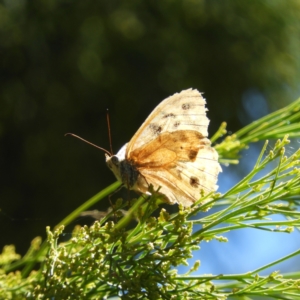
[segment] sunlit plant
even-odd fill
[[[228,274],[202,275],[199,260],[184,274],[179,274],[178,268],[183,265],[188,265],[187,260],[191,258],[195,250],[200,251],[200,246],[203,241],[216,240],[222,242],[227,241],[225,234],[229,231],[246,228],[271,231],[275,234],[282,232],[290,233],[300,225],[298,208],[300,191],[299,149],[289,156],[285,155],[285,148],[289,143],[289,138],[300,136],[300,99],[285,108],[266,116],[218,142],[226,133],[225,122],[212,138],[220,157],[220,162],[225,164],[238,163],[240,152],[253,142],[260,140],[265,142],[260,154],[251,172],[238,183],[223,194],[213,192],[203,197],[190,208],[179,207],[178,212],[170,214],[165,209],[160,207],[160,195],[154,191],[151,197],[142,196],[129,201],[117,200],[113,207],[91,226],[75,227],[71,238],[64,242],[58,242],[66,227],[83,212],[112,193],[121,184],[116,182],[87,201],[58,224],[53,230],[47,229],[47,241],[42,242],[40,238],[34,239],[30,248],[24,258],[17,255],[13,246],[6,246],[0,256],[1,271],[0,284],[0,299],[165,299],[226,299],[232,297],[256,298],[299,299],[300,280],[299,272],[285,275],[275,271],[263,276],[260,271],[268,272],[269,268],[300,254],[300,249],[280,259],[243,274]],[[268,150],[268,139],[278,139],[273,149]],[[279,221],[274,219],[274,214],[283,216],[284,220]],[[217,206],[218,210],[213,212],[208,209]],[[207,212],[199,217],[198,212]],[[263,172],[268,167],[269,173]]]

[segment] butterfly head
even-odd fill
[[[140,173],[139,172],[133,163],[127,159],[126,158],[126,152],[127,144],[125,144],[119,151],[117,154],[109,156],[108,154],[105,154],[106,158],[106,162],[108,166],[112,171],[118,180],[124,184],[127,188],[132,189],[133,189],[136,183]]]
[[[118,180],[122,182],[121,169],[120,171],[121,163],[121,162],[125,160],[126,146],[128,144],[125,144],[119,151],[117,154],[113,155],[107,155],[109,154],[105,153],[107,167],[108,166],[114,174]]]
[[[116,155],[109,156],[108,154],[105,154],[107,166],[110,168],[118,180],[121,181],[120,170],[120,158]]]

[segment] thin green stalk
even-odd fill
[[[257,274],[262,271],[267,269],[280,263],[288,259],[298,255],[300,254],[300,249],[287,255],[279,259],[272,262],[261,267],[256,269],[249,273],[253,274]]]
[[[56,225],[55,228],[56,228],[62,225],[66,226],[72,222],[79,216],[81,212],[85,211],[95,204],[97,203],[111,194],[118,188],[121,186],[121,182],[117,181],[116,182],[112,184],[95,195],[85,202],[80,206],[72,212],[65,218]]]
[[[78,217],[80,213],[86,210],[109,195],[122,184],[117,181],[97,194],[92,197],[81,205],[55,226],[56,229],[62,225],[66,226]],[[11,264],[7,270],[9,272],[20,267],[25,266],[22,271],[22,277],[26,277],[33,268],[38,261],[44,256],[46,251],[48,247],[48,244],[45,240],[42,244],[39,250],[35,252],[33,256],[25,256],[20,260],[15,263]]]

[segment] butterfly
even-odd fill
[[[122,147],[116,155],[105,154],[107,164],[119,181],[129,189],[148,194],[151,185],[163,195],[165,200],[170,204],[179,203],[186,207],[190,206],[199,199],[202,191],[206,193],[217,190],[216,184],[218,175],[222,170],[218,161],[218,155],[215,149],[211,147],[211,141],[207,138],[209,121],[206,115],[205,100],[197,89],[187,89],[168,97],[159,104],[148,117],[129,142]]]

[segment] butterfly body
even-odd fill
[[[106,155],[106,162],[117,178],[128,188],[144,193],[148,193],[149,185],[153,185],[155,190],[159,189],[169,203],[180,203],[188,207],[200,198],[201,190],[205,192],[213,191],[217,188],[216,183],[218,174],[221,170],[218,160],[218,154],[211,146],[207,130],[209,121],[206,115],[205,101],[197,90],[187,89],[164,100],[156,107],[129,142],[123,146],[117,154],[112,156]]]
[[[136,182],[140,173],[135,165],[125,157],[127,144],[125,144],[119,151],[116,155],[114,155],[110,156],[106,155],[106,161],[108,166],[112,171],[115,175],[117,179],[121,182],[129,189],[133,189]]]

